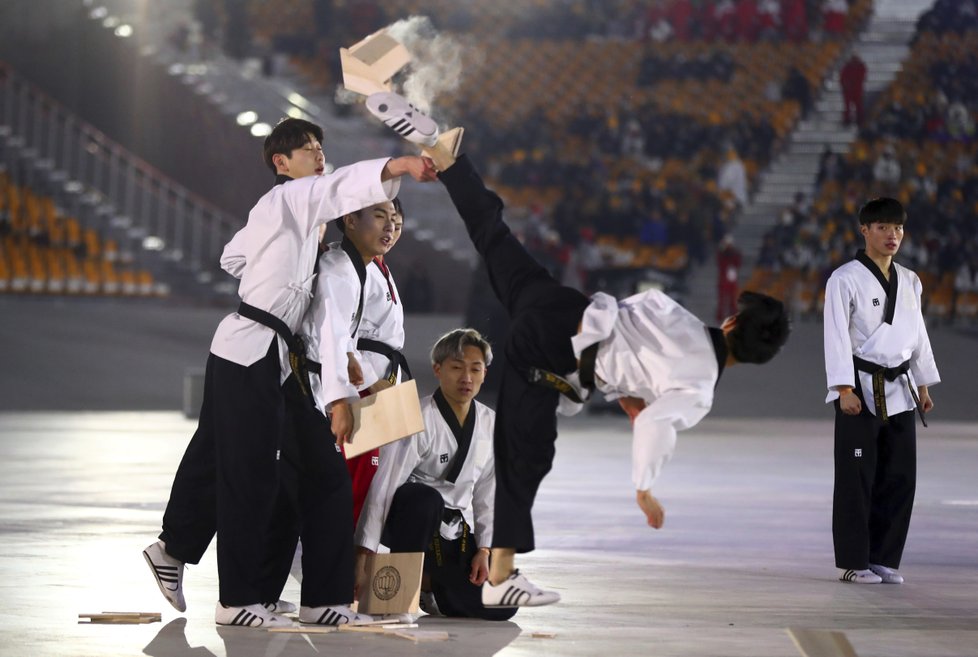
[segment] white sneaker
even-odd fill
[[[497,585],[493,585],[487,580],[482,586],[482,602],[485,607],[505,607],[540,606],[554,603],[560,600],[560,595],[556,592],[543,590],[532,583],[516,569],[507,579]]]
[[[883,583],[896,584],[902,584],[904,580],[903,576],[895,569],[888,568],[888,567],[876,564],[870,564],[868,569],[881,578]]]
[[[226,606],[218,602],[216,607],[215,620],[218,625],[227,626],[261,628],[292,627],[293,623],[290,619],[274,615],[258,603],[245,606]]]
[[[883,582],[882,578],[869,569],[855,570],[847,569],[849,570],[843,570],[840,576],[840,581],[862,584],[877,584]]]
[[[440,610],[433,592],[429,591],[420,591],[419,606],[422,611],[429,615],[437,617],[443,617],[444,615]]]
[[[185,567],[184,563],[169,555],[165,550],[165,545],[163,541],[157,541],[143,550],[143,555],[152,572],[161,592],[167,600],[177,611],[182,612],[186,611],[186,604],[182,587],[182,580]]]
[[[367,97],[366,106],[371,113],[408,141],[430,147],[436,145],[439,134],[439,129],[435,121],[412,105],[404,97],[392,92],[377,92]]]
[[[314,607],[300,606],[299,621],[305,624],[310,624],[334,626],[347,624],[352,625],[361,625],[373,623],[374,619],[371,615],[354,613],[348,606],[343,605],[327,606]]]
[[[266,610],[274,614],[290,614],[298,612],[298,607],[293,603],[279,599],[277,602],[268,603],[264,603],[263,606]]]

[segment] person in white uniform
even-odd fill
[[[348,410],[348,405],[367,392],[378,378],[371,367],[361,368],[362,357],[353,346],[368,315],[378,322],[388,304],[381,295],[368,293],[368,267],[389,252],[397,240],[403,218],[396,199],[367,207],[336,221],[343,240],[329,244],[322,241],[316,271],[318,276],[310,306],[298,329],[308,352],[309,385],[314,401],[313,405],[298,403],[289,415],[290,429],[283,442],[282,461],[288,468],[282,489],[269,540],[263,596],[276,601],[285,585],[300,534],[303,546],[302,557],[303,582],[318,575],[328,584],[330,604],[311,604],[305,595],[298,611],[300,621],[319,624],[368,623],[369,616],[356,614],[348,607],[353,595],[353,554],[352,529],[355,524],[356,491],[347,472],[349,462],[342,457],[341,448],[350,426],[344,415],[333,420],[334,407]],[[232,275],[239,276],[245,259],[236,239],[225,249],[221,265]],[[329,449],[323,437],[334,434],[334,449]],[[297,396],[300,386],[291,386],[288,392]],[[349,526],[350,532],[336,530]],[[308,434],[312,440],[300,440]]]
[[[906,214],[901,204],[893,198],[877,198],[866,203],[859,212],[859,225],[866,244],[853,260],[836,269],[827,281],[824,310],[824,348],[829,402],[835,406],[835,475],[832,524],[836,564],[844,581],[858,583],[902,583],[904,577],[898,572],[909,527],[915,491],[916,469],[916,409],[925,425],[924,415],[934,407],[928,388],[940,381],[922,312],[922,285],[916,273],[892,261],[903,239]]]
[[[278,457],[287,409],[291,404],[282,384],[298,371],[302,353],[294,333],[311,297],[320,226],[327,221],[396,196],[400,176],[408,174],[421,182],[434,179],[430,161],[420,157],[386,158],[358,163],[323,176],[322,130],[313,123],[288,118],[277,125],[264,142],[264,161],[276,175],[276,185],[259,200],[249,215],[241,247],[245,257],[239,289],[242,305],[220,323],[212,342],[205,375],[205,389],[199,424],[175,476],[159,540],[143,552],[165,597],[181,612],[186,608],[182,587],[184,563],[198,563],[216,529],[219,535],[218,552],[220,596],[215,615],[217,624],[256,627],[290,625],[291,621],[274,615],[263,606],[262,573],[268,530],[279,488]],[[305,375],[294,377],[301,385]]]
[[[361,387],[360,396],[378,392],[383,389],[412,378],[407,361],[402,352],[405,341],[404,312],[394,278],[386,262],[386,257],[402,234],[404,218],[403,208],[398,198],[394,200],[395,215],[390,243],[387,247],[387,253],[375,255],[366,266],[363,315],[357,333],[356,345],[359,361],[366,379],[375,383]],[[372,479],[376,472],[380,457],[378,449],[374,449],[346,461],[352,479],[354,526],[358,519]]]
[[[377,255],[366,267],[366,280],[364,288],[364,312],[358,332],[357,347],[365,374],[369,370],[375,374],[378,381],[386,381],[387,386],[413,379],[407,361],[402,352],[405,342],[404,309],[395,280],[386,260],[386,255]],[[392,237],[393,241],[387,251],[391,250],[403,233],[404,211],[400,199],[394,198],[393,203],[397,214]]]
[[[513,320],[505,345],[506,361],[496,407],[495,448],[497,490],[491,573],[481,592],[485,606],[532,606],[557,602],[559,594],[539,589],[515,568],[514,554],[535,549],[531,510],[538,486],[552,465],[557,434],[555,412],[560,404],[566,412],[576,412],[594,387],[621,404],[633,421],[633,478],[637,502],[651,527],[662,527],[664,511],[650,490],[659,472],[674,450],[676,432],[697,424],[710,410],[717,381],[724,368],[741,362],[763,363],[775,356],[787,339],[790,327],[783,303],[765,295],[748,292],[739,295],[739,313],[726,319],[721,328],[709,328],[661,291],[651,290],[620,300],[599,292],[589,299],[574,289],[561,286],[520,244],[502,219],[502,200],[487,188],[464,154],[439,173],[478,252],[485,260],[493,290]]]
[[[455,329],[438,339],[431,351],[431,364],[440,387],[421,401],[425,431],[382,447],[379,469],[371,483],[354,539],[362,555],[377,551],[381,543],[394,552],[424,552],[423,608],[430,613],[504,621],[514,616],[516,608],[494,609],[483,606],[480,587],[488,577],[489,555],[493,539],[495,484],[493,441],[495,412],[476,400],[492,358],[491,345],[474,329]]]

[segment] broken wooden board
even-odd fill
[[[855,651],[844,633],[840,631],[823,630],[800,628],[787,628],[787,632],[804,657],[859,657]]]
[[[354,426],[350,442],[344,445],[344,454],[347,459],[362,454],[386,444],[424,430],[416,381],[410,380],[379,392],[352,403]]]

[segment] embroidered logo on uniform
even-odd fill
[[[449,459],[449,455],[448,453],[444,453],[440,455],[440,463],[448,463]]]
[[[376,456],[376,455],[371,457],[371,465],[374,466],[379,466],[379,456]]]
[[[880,302],[878,298],[873,298],[872,302],[874,307],[878,307],[880,304]]]
[[[386,299],[389,303],[392,299],[391,294],[389,290],[386,295]]]
[[[857,457],[862,457],[862,449],[860,448],[856,448],[854,451],[854,456]]]

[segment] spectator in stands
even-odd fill
[[[748,201],[747,175],[745,165],[738,155],[736,149],[728,148],[726,152],[726,158],[719,168],[717,183],[719,190],[728,192],[733,195],[739,207],[743,207]]]
[[[807,40],[809,31],[807,14],[804,0],[783,0],[782,10],[783,24],[783,32],[786,39],[790,41],[799,42]]]
[[[848,126],[854,118],[856,125],[862,126],[864,117],[863,111],[864,85],[867,73],[866,65],[858,55],[854,53],[847,61],[840,71],[839,79],[842,90],[844,108],[843,115],[843,124]]]
[[[873,177],[876,182],[881,184],[888,193],[892,193],[899,184],[901,180],[901,166],[896,157],[895,147],[891,144],[887,144],[880,153],[873,168]]]
[[[955,101],[950,104],[948,108],[946,122],[948,135],[952,140],[969,142],[974,138],[975,132],[975,123],[973,118],[966,105],[960,101]]]
[[[845,179],[847,175],[846,171],[847,167],[844,158],[838,153],[833,152],[830,145],[826,144],[820,158],[816,184],[820,186],[827,181],[839,182]]]
[[[690,41],[693,37],[694,15],[694,9],[692,0],[673,0],[667,11],[668,19],[675,39],[680,42],[684,43]]]
[[[779,40],[781,37],[781,0],[760,0],[758,7],[758,21],[759,37],[763,40],[770,41]]]
[[[791,66],[788,71],[785,81],[782,88],[782,97],[786,99],[794,100],[799,104],[801,111],[803,117],[807,116],[812,104],[812,94],[810,85],[808,80],[800,70],[795,66]]]
[[[848,6],[847,0],[825,0],[822,6],[823,32],[827,37],[835,39],[841,38],[845,34],[847,16],[849,7]]]
[[[760,24],[757,0],[738,0],[736,6],[736,33],[737,39],[741,41],[752,42],[757,40],[760,28]]]
[[[733,238],[730,234],[723,236],[717,254],[717,268],[718,272],[717,291],[717,321],[721,322],[727,317],[737,313],[737,300],[739,293],[739,274],[742,263],[742,256],[740,251],[734,244]]]

